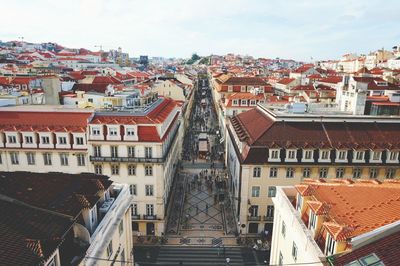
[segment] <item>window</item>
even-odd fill
[[[260,187],[258,186],[253,186],[252,189],[252,197],[259,197],[260,193]]]
[[[241,105],[243,106],[247,106],[247,100],[241,100]]]
[[[77,160],[77,165],[80,166],[85,166],[85,155],[80,153],[78,154],[76,154]]]
[[[43,155],[44,165],[52,165],[52,161],[51,154],[49,153],[44,153]]]
[[[335,250],[335,246],[336,242],[335,241],[328,232],[327,244],[326,247],[325,255],[329,256],[334,254]]]
[[[100,128],[97,127],[93,127],[92,130],[92,135],[96,136],[100,135]]]
[[[271,167],[270,170],[270,178],[276,178],[277,176],[277,168],[275,167]]]
[[[145,176],[152,176],[153,174],[153,167],[151,166],[145,166]]]
[[[0,164],[2,164],[3,163],[1,151],[0,153]]]
[[[279,159],[279,150],[270,150],[270,155],[271,159]]]
[[[294,160],[296,157],[296,151],[294,150],[287,150],[287,159],[290,160]]]
[[[252,205],[250,208],[250,216],[253,217],[258,217],[258,206],[256,205]]]
[[[102,170],[102,165],[100,165],[98,164],[94,166],[95,170],[95,174],[101,175],[103,171]]]
[[[347,151],[338,151],[337,159],[340,160],[344,160],[346,159]]]
[[[310,210],[310,214],[309,227],[311,229],[315,229],[316,221],[316,216],[314,212]]]
[[[25,143],[28,144],[33,144],[33,137],[31,136],[25,136]]]
[[[145,158],[152,158],[152,147],[145,147]]]
[[[313,151],[311,150],[305,150],[304,153],[304,159],[307,160],[311,160],[313,156]]]
[[[111,156],[111,157],[116,158],[118,157],[118,146],[110,146]]]
[[[61,144],[67,144],[67,141],[66,137],[58,137],[58,143]]]
[[[290,168],[287,168],[286,173],[286,178],[293,178],[294,176],[294,169],[292,167],[288,167]]]
[[[377,168],[370,168],[369,177],[369,178],[373,179],[377,178],[378,170]]]
[[[119,235],[121,236],[123,232],[123,218],[120,223],[118,229],[119,227]]]
[[[153,185],[145,185],[145,195],[148,196],[152,196],[154,195],[154,191],[152,190],[154,190]]]
[[[134,203],[133,205],[132,203],[131,215],[133,216],[138,215],[138,208],[136,203]]]
[[[337,168],[336,171],[336,178],[343,178],[344,174],[344,168]]]
[[[101,146],[93,146],[94,157],[101,157]]]
[[[8,136],[8,142],[13,144],[16,143],[16,136]]]
[[[133,146],[128,146],[127,150],[128,148],[128,157],[133,158],[135,157],[135,147]]]
[[[137,188],[136,184],[132,184],[129,186],[130,190],[130,194],[136,196],[137,194]]]
[[[388,179],[393,179],[395,175],[396,169],[392,168],[388,168],[386,171],[385,178]]]
[[[259,167],[254,167],[253,170],[253,177],[260,177],[261,175],[261,168]]]
[[[269,218],[273,218],[274,216],[274,205],[268,205],[267,208],[266,216]]]
[[[11,164],[14,165],[18,165],[19,163],[19,157],[17,152],[10,152],[10,156]]]
[[[235,106],[238,105],[238,100],[233,100],[232,106],[233,105]]]
[[[107,247],[106,254],[107,252],[107,257],[110,257],[112,254],[113,253],[112,240],[111,240],[108,245]]]
[[[68,166],[68,154],[66,153],[61,153],[60,156],[60,162],[62,166]]]
[[[136,169],[135,165],[128,165],[128,175],[132,175],[130,176],[135,175],[136,175]]]
[[[297,244],[296,246],[295,242],[293,242],[292,249],[292,256],[295,262],[297,259]]]
[[[354,168],[353,171],[353,178],[355,179],[359,179],[361,176],[361,169],[359,168]]]
[[[146,215],[151,216],[155,215],[154,214],[154,205],[152,204],[146,204]]]
[[[329,155],[330,151],[325,150],[321,150],[323,151],[320,151],[320,159],[323,160],[327,160],[329,159]]]
[[[381,156],[382,152],[380,151],[373,151],[372,154],[373,152],[373,156],[372,156],[374,161],[379,161],[381,160]]]
[[[42,143],[43,144],[49,144],[50,142],[50,138],[47,136],[43,136],[41,137]]]
[[[276,187],[274,186],[270,186],[268,189],[268,197],[275,197],[276,193]]]
[[[307,167],[308,168],[304,168],[303,171],[303,178],[309,178],[310,177],[311,169]]]
[[[35,154],[32,152],[28,152],[27,154],[26,152],[27,160],[28,165],[35,165]]]
[[[284,238],[286,235],[286,225],[284,221],[282,221],[281,233]]]
[[[389,160],[393,162],[393,161],[397,161],[398,157],[398,152],[391,151],[390,153],[389,151],[389,157],[388,155]]]
[[[360,161],[362,161],[364,158],[364,152],[362,151],[355,151],[355,160]]]
[[[84,138],[82,137],[76,137],[75,140],[76,140],[76,144],[79,145],[83,145],[84,143]]]
[[[320,171],[320,175],[319,173],[320,178],[327,178],[327,174],[328,170],[327,168],[321,168]]]
[[[109,135],[112,136],[117,136],[118,135],[118,131],[117,128],[109,128]]]
[[[372,253],[359,259],[351,262],[345,265],[346,266],[383,266],[385,265],[381,260],[375,253]]]
[[[127,136],[134,136],[135,134],[135,130],[132,128],[127,128],[126,131]]]
[[[115,164],[112,164],[111,167],[111,174],[114,175],[118,175],[119,173],[119,165]]]

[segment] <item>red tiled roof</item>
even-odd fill
[[[277,82],[277,83],[285,85],[287,85],[293,82],[294,81],[296,80],[293,78],[284,78],[280,80]]]
[[[269,84],[262,79],[257,77],[235,77],[232,76],[222,81],[223,86],[224,85],[238,85],[243,86],[241,85],[248,86],[268,86]]]
[[[247,145],[261,147],[265,150],[273,146],[285,148],[289,145],[301,148],[304,147],[327,148],[366,149],[395,149],[400,148],[400,123],[379,123],[347,122],[349,123],[338,122],[310,121],[306,122],[276,121],[269,117],[258,107],[257,108],[238,114],[230,119],[232,125],[240,140],[246,142]],[[257,161],[248,160],[247,155],[252,154],[253,148],[250,148],[248,154],[242,154],[242,158],[245,163],[265,163],[268,157],[251,157]]]
[[[340,76],[327,76],[329,77],[319,79],[318,82],[325,83],[329,83],[336,84],[342,81],[343,78]]]
[[[138,126],[138,137],[140,141],[149,142],[160,142],[161,140],[157,131],[157,130],[156,126]]]
[[[308,181],[303,184],[312,186],[312,196],[313,200],[317,201],[330,207],[324,210],[326,217],[324,225],[331,235],[337,240],[342,241],[371,231],[380,227],[400,220],[400,182],[397,181],[381,183],[368,180],[360,182],[350,184],[335,182],[317,183],[313,181]],[[320,207],[312,202],[309,207]]]
[[[343,266],[368,255],[375,253],[381,261],[386,266],[398,266],[400,259],[400,230],[377,240],[371,243],[351,251],[351,252],[338,255],[334,257],[334,265]]]
[[[294,73],[303,73],[314,67],[314,65],[312,64],[305,64],[292,71]]]
[[[7,130],[24,131],[24,130],[31,131],[35,130],[42,131],[53,131],[58,132],[68,130],[66,131],[79,132],[85,132],[88,118],[91,116],[91,112],[59,112],[17,111],[4,111],[0,110],[0,126],[3,131]]]

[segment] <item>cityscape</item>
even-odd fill
[[[95,29],[85,40],[67,34],[41,42],[55,26],[28,34],[17,22],[13,33],[0,29],[0,265],[197,265],[198,266],[320,265],[322,266],[400,266],[400,37],[372,38],[368,45],[359,43],[359,49],[354,38],[334,49],[323,49],[315,43],[315,54],[309,54],[313,47],[293,49],[278,35],[274,44],[265,43],[265,54],[259,43],[250,48],[245,40],[258,30],[253,21],[245,22],[249,14],[272,16],[272,11],[266,11],[265,3],[259,3],[259,11],[234,0],[217,21],[228,23],[220,25],[227,43],[212,44],[213,28],[198,28],[192,24],[204,15],[204,19],[216,19],[204,12],[214,5],[204,0],[204,5],[171,1],[171,6],[159,3],[166,12],[177,6],[176,17],[170,19],[176,30],[170,33],[170,39],[163,34],[165,16],[158,9],[151,20],[145,16],[155,3],[137,3],[144,13],[132,15],[143,27],[158,27],[159,53],[152,42],[146,51],[146,41],[157,36],[144,36],[140,42],[140,30],[125,39],[94,39]],[[117,2],[114,8],[104,1],[79,1],[79,9],[96,6],[92,12],[104,16],[103,27],[105,34],[118,14],[127,23],[132,3]],[[354,18],[342,16],[338,18],[358,28],[371,22],[355,11]],[[293,7],[316,12],[330,1],[311,7],[312,1],[299,1],[286,11],[291,14]],[[376,7],[376,2],[359,6],[357,0],[348,5],[367,14]],[[227,13],[242,14],[239,22],[256,27],[245,32]],[[175,36],[183,29],[194,28],[184,41]],[[233,49],[229,29],[237,27],[237,38]],[[207,31],[210,45],[196,38]],[[385,26],[393,25],[392,13],[388,11]],[[0,3],[12,11],[17,3]],[[295,22],[284,18],[281,28]],[[298,28],[307,31],[308,19]],[[50,0],[48,10],[59,10]],[[278,9],[290,2],[267,7]],[[60,21],[59,31],[69,29]],[[214,11],[224,8],[215,2]],[[83,12],[77,12],[77,19],[82,19]],[[272,22],[258,20],[263,26]]]

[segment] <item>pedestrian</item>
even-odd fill
[[[208,213],[208,203],[206,203],[206,213]]]
[[[199,209],[197,203],[196,205],[196,214],[200,213],[199,212]]]

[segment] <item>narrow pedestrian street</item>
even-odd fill
[[[199,86],[195,92],[193,106],[191,112],[189,125],[185,132],[180,167],[175,177],[173,191],[167,211],[168,215],[166,231],[162,246],[146,246],[136,247],[136,260],[142,262],[140,265],[225,265],[228,258],[230,265],[264,265],[265,254],[253,250],[249,247],[238,245],[236,223],[228,194],[225,166],[223,162],[224,154],[224,146],[220,142],[218,122],[207,79],[199,79]]]
[[[207,80],[200,80],[198,89],[195,93],[190,123],[184,139],[181,168],[176,179],[173,198],[173,202],[167,225],[167,233],[168,243],[174,242],[187,245],[236,245],[236,241],[234,236],[236,229],[231,207],[227,196],[225,168],[223,164],[223,146],[219,143],[218,123]]]

